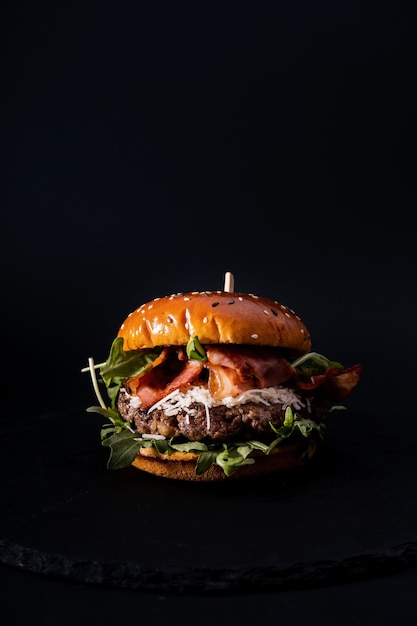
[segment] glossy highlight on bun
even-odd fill
[[[127,351],[160,346],[185,346],[191,337],[197,336],[201,344],[233,344],[277,347],[303,354],[311,350],[311,340],[309,331],[299,316],[290,309],[274,300],[252,294],[234,293],[219,291],[206,291],[175,294],[155,299],[137,308],[129,315],[121,326],[117,336],[124,338],[124,350]]]

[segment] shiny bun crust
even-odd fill
[[[297,439],[279,445],[268,455],[257,452],[252,453],[256,463],[245,465],[227,477],[219,466],[213,465],[204,473],[198,476],[195,472],[197,455],[190,453],[175,453],[171,456],[158,454],[153,448],[141,449],[146,455],[138,454],[131,465],[137,469],[156,476],[177,480],[189,481],[214,482],[247,478],[264,475],[281,473],[299,468],[307,464],[315,453],[317,446],[316,439],[309,440]]]
[[[301,353],[305,353],[311,350],[311,340],[309,332],[300,318],[290,309],[276,301],[250,294],[208,291],[179,294],[158,298],[139,307],[129,315],[120,328],[118,336],[124,338],[124,351],[171,345],[186,345],[191,337],[197,336],[201,344],[237,344],[279,347]]]

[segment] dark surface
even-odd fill
[[[415,209],[416,11],[412,3],[294,3],[287,7],[271,3],[197,11],[125,2],[24,2],[2,3],[2,78],[1,307],[2,346],[1,415],[0,617],[9,625],[39,618],[43,624],[136,622],[140,616],[159,624],[180,614],[201,624],[223,619],[270,624],[271,612],[285,624],[304,623],[317,613],[325,624],[411,624],[417,620],[415,605],[417,538],[415,368],[417,299],[415,285]],[[311,331],[314,349],[346,365],[363,364],[363,375],[344,412],[331,415],[321,453],[305,471],[266,481],[213,485],[169,483],[131,469],[112,473],[106,469],[107,452],[98,444],[101,418],[84,410],[95,401],[88,375],[79,373],[89,356],[103,360],[123,318],[143,301],[173,292],[222,288],[224,271],[234,271],[236,289],[278,299],[299,313]]]
[[[147,592],[140,593],[118,589],[107,589],[87,585],[63,583],[0,566],[0,578],[2,586],[2,614],[11,626],[20,626],[22,615],[29,615],[31,619],[39,619],[47,626],[54,626],[58,621],[65,626],[70,626],[75,621],[86,624],[99,620],[105,624],[138,619],[138,612],[141,619],[151,620],[155,623],[165,623],[167,616],[185,615],[195,615],[200,624],[207,625],[220,620],[238,620],[245,623],[271,624],[271,614],[278,614],[281,624],[303,624],[307,616],[318,615],[324,623],[336,623],[346,626],[353,624],[365,624],[377,621],[381,624],[413,624],[415,620],[415,608],[411,591],[415,588],[416,570],[405,570],[394,576],[378,577],[345,585],[327,586],[323,588],[274,593],[252,593],[224,596],[203,595],[189,596]],[[16,593],[16,588],[25,593],[24,600]]]
[[[89,415],[75,412],[50,414],[20,420],[13,429],[2,432],[4,448],[1,498],[4,504],[1,525],[1,562],[12,567],[59,580],[166,594],[216,594],[304,589],[349,583],[389,575],[417,566],[417,507],[414,453],[417,425],[414,413],[402,421],[402,429],[394,429],[400,417],[394,411],[389,414],[369,415],[346,411],[332,414],[326,440],[311,464],[296,472],[275,477],[214,484],[189,483],[157,478],[135,470],[108,471],[98,440],[99,423]],[[15,467],[16,450],[20,450],[24,462]],[[83,441],[79,440],[80,423],[85,420]]]
[[[216,484],[185,483],[156,478],[132,469],[108,472],[99,443],[99,425],[89,414],[69,413],[32,417],[28,426],[24,420],[2,439],[6,447],[1,461],[11,469],[17,448],[24,452],[24,463],[3,478],[1,498],[5,504],[1,522],[1,536],[5,538],[3,561],[15,565],[24,562],[26,569],[88,582],[103,582],[128,588],[197,591],[297,586],[328,582],[334,577],[347,580],[385,569],[396,568],[402,558],[404,567],[417,560],[417,509],[414,444],[417,433],[417,421],[413,415],[403,424],[408,436],[407,443],[392,429],[398,415],[364,415],[346,412],[332,416],[326,443],[310,467],[281,477]],[[91,419],[84,429],[84,441],[78,441],[79,423]]]

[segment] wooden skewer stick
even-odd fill
[[[226,292],[233,292],[234,290],[234,277],[232,273],[231,272],[227,272],[225,273],[224,290]]]

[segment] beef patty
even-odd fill
[[[162,409],[156,408],[149,412],[138,407],[132,405],[130,396],[126,393],[121,392],[118,399],[118,410],[124,419],[135,424],[137,431],[142,434],[161,435],[167,438],[176,437],[185,438],[192,441],[201,441],[206,442],[213,441],[220,442],[238,438],[247,439],[255,436],[260,437],[271,434],[271,423],[276,429],[282,425],[285,415],[285,405],[278,403],[267,405],[253,402],[249,402],[231,407],[223,405],[211,407],[208,414],[206,407],[203,403],[195,402],[185,409],[180,410],[174,415],[166,415]],[[324,418],[325,408],[311,399],[304,404],[310,408],[302,408],[296,411],[300,416],[318,421]]]

